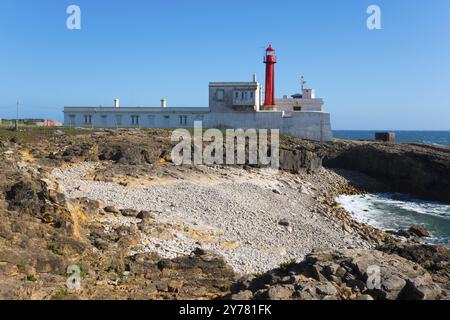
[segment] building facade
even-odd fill
[[[209,108],[188,108],[138,107],[132,108],[110,107],[64,107],[64,123],[66,127],[80,128],[174,128],[193,127],[195,121],[204,121],[209,112]]]
[[[184,108],[168,107],[163,99],[160,107],[120,107],[115,99],[116,106],[107,107],[64,107],[64,123],[66,127],[101,128],[192,128],[195,121],[202,121],[203,127],[223,129],[229,128],[242,129],[279,129],[281,133],[307,139],[322,141],[328,141],[332,139],[331,129],[330,114],[323,111],[323,100],[306,94],[305,98],[296,96],[290,99],[286,97],[276,100],[276,107],[265,110],[262,104],[262,87],[260,83],[255,82],[209,83],[209,107],[188,107]]]
[[[115,99],[112,107],[64,107],[64,124],[68,127],[101,128],[192,128],[195,121],[201,121],[204,128],[231,129],[279,129],[281,134],[290,135],[306,139],[322,141],[330,141],[332,138],[330,114],[323,111],[324,100],[315,97],[315,90],[304,88],[305,81],[302,76],[301,87],[301,93],[293,95],[289,99],[286,95],[281,99],[275,99],[274,66],[276,62],[275,50],[269,45],[264,60],[266,67],[266,91],[270,90],[269,94],[265,93],[265,103],[262,102],[263,92],[261,84],[257,82],[255,74],[251,82],[210,82],[209,87],[209,106],[197,108],[180,108],[168,107],[165,99],[161,99],[161,107],[140,107],[124,108],[120,107],[119,100]]]

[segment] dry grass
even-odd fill
[[[85,133],[85,131],[83,130],[55,127],[46,127],[24,126],[20,126],[18,132],[9,126],[0,126],[0,141],[5,141],[9,140],[15,136],[19,141],[26,143],[32,143],[41,141],[46,140],[54,135],[56,130],[63,131],[67,135],[76,135]]]

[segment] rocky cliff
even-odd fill
[[[144,217],[139,227],[113,224],[109,230],[102,221],[110,216],[119,221],[131,214],[129,210],[108,211],[100,202],[87,198],[69,199],[47,178],[54,168],[71,166],[84,161],[109,161],[112,169],[91,178],[97,181],[122,174],[129,184],[133,177],[138,179],[141,166],[171,175],[165,164],[170,163],[170,133],[164,129],[151,131],[49,132],[42,136],[34,132],[0,133],[0,299],[209,299],[220,298],[245,299],[449,299],[449,248],[396,242],[392,236],[377,237],[378,249],[317,250],[306,256],[283,264],[277,269],[261,274],[247,275],[239,280],[233,270],[222,257],[202,249],[174,258],[163,258],[154,252],[137,253],[133,251],[141,230],[164,239],[168,224],[157,220],[148,212],[132,212]],[[309,194],[314,201],[308,214],[315,219],[314,227],[324,219],[337,230],[345,230],[344,235],[360,233],[371,228],[357,228],[343,221],[345,214],[332,217],[335,204],[330,196],[333,192],[332,186],[327,186],[320,174],[320,166],[353,170],[373,176],[391,191],[409,192],[421,197],[449,201],[449,150],[411,144],[351,142],[317,143],[283,136],[281,143],[280,161],[282,169],[313,177],[311,184],[298,189],[295,194]],[[77,292],[66,290],[67,267],[74,264],[80,266],[84,290]],[[284,236],[295,234],[290,221],[275,220],[276,227]],[[372,287],[368,281],[372,274],[368,270],[370,266],[378,266],[382,270],[377,287]],[[287,189],[287,184],[270,191],[272,196],[279,196],[281,187]],[[200,239],[202,235],[190,230],[180,229],[190,233]]]
[[[322,159],[324,167],[344,169],[360,172],[371,176],[384,183],[387,189],[380,191],[388,191],[408,193],[421,198],[446,202],[450,204],[450,149],[433,146],[409,143],[394,143],[347,141],[337,141],[329,143],[323,143],[306,141],[289,137],[285,137],[282,144],[285,147],[310,153]]]

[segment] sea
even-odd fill
[[[450,147],[450,131],[388,131],[396,133],[396,142],[410,142],[426,144],[440,146]],[[353,130],[337,130],[333,132],[334,138],[338,139],[361,140],[374,140],[375,134],[377,132],[387,132],[387,130],[381,130],[373,131],[369,130],[365,131]]]
[[[336,200],[342,207],[352,214],[354,219],[384,230],[407,230],[413,225],[418,225],[424,227],[430,232],[432,236],[424,239],[424,243],[450,245],[450,205],[445,203],[421,200],[407,194],[395,193],[379,193],[374,194],[347,196],[339,196]],[[450,147],[450,131],[389,131],[396,133],[396,142],[411,142],[446,147]],[[338,139],[363,140],[373,140],[376,131],[352,131],[334,131],[334,137]]]

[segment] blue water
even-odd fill
[[[407,230],[413,225],[418,225],[424,227],[431,233],[432,237],[423,240],[429,243],[450,245],[450,204],[420,200],[404,194],[394,193],[382,193],[380,194],[354,195],[349,196],[343,195],[336,198],[337,202],[345,209],[352,214],[354,219],[384,230]]]
[[[387,194],[374,194],[350,196],[341,196],[336,199],[346,210],[352,213],[355,219],[369,224],[380,229],[391,230],[409,229],[410,225],[419,225],[425,228],[431,232],[432,237],[424,240],[430,243],[450,245],[450,205],[442,203],[420,200],[404,194]],[[411,142],[432,145],[450,147],[450,131],[388,131],[396,133],[396,142]],[[357,140],[374,140],[375,132],[382,132],[387,130],[369,131],[341,130],[333,131],[334,137],[338,139]]]
[[[411,142],[450,147],[450,131],[388,131],[396,133],[396,142]],[[334,137],[338,139],[359,140],[374,140],[375,132],[383,132],[387,130],[368,131],[348,130],[337,130],[333,132]]]

